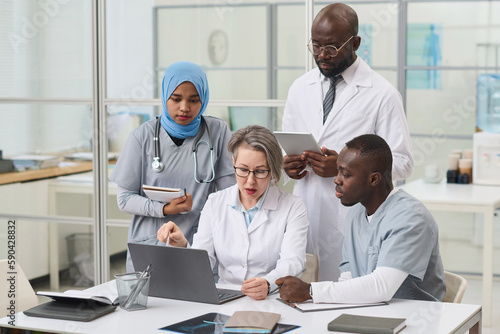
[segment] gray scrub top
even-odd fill
[[[386,199],[377,210],[369,223],[367,219],[365,207],[358,203],[347,213],[343,251],[343,260],[340,265],[341,272],[350,271],[353,278],[362,276],[372,273],[378,266],[394,268],[405,272],[409,275],[395,294],[394,298],[441,301],[445,293],[443,266],[439,250],[438,233],[438,227],[433,217],[421,202],[402,190],[398,191]]]
[[[215,180],[210,183],[197,183],[194,179],[194,163],[192,147],[195,137],[187,137],[180,147],[175,144],[163,127],[160,127],[160,157],[165,166],[163,170],[159,173],[153,171],[151,166],[155,149],[153,140],[155,129],[156,119],[151,120],[142,124],[130,134],[109,180],[114,182],[121,187],[133,192],[137,192],[148,200],[142,189],[142,185],[158,186],[176,188],[185,188],[188,193],[192,194],[193,204],[191,211],[187,213],[158,217],[146,216],[144,212],[134,212],[128,235],[128,241],[136,243],[161,244],[157,239],[157,230],[165,223],[171,220],[175,222],[183,232],[190,243],[197,229],[200,213],[210,193],[216,190],[217,181],[226,176],[232,176],[235,184],[233,165],[231,155],[227,150],[227,144],[231,136],[231,132],[225,122],[214,117],[204,116],[211,133],[214,151]],[[208,145],[202,143],[198,146],[197,161],[197,174],[198,180],[207,180],[211,178],[212,172]],[[207,130],[199,141],[209,142]],[[132,268],[129,254],[127,260],[127,271]],[[203,130],[201,125],[199,131]]]

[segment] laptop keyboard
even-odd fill
[[[222,301],[227,300],[232,298],[237,297],[242,295],[241,291],[233,290],[221,289],[217,289],[218,295],[219,300]]]

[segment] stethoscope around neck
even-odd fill
[[[202,129],[198,133],[195,138],[193,142],[192,148],[194,163],[194,180],[198,183],[209,183],[214,180],[215,176],[214,162],[213,155],[213,144],[210,129],[207,124],[205,118],[201,115],[201,123]],[[206,180],[199,180],[197,177],[197,157],[198,147],[201,143],[205,143],[209,146],[211,167],[212,175],[210,179]],[[158,173],[162,172],[164,168],[164,164],[161,160],[160,155],[160,136],[159,138],[161,124],[160,117],[157,117],[156,121],[154,137],[155,154],[153,159],[152,166],[153,171]],[[208,134],[209,144],[205,141],[200,141],[205,131],[205,128]]]

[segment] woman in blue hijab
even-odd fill
[[[161,96],[163,109],[160,117],[144,123],[131,133],[121,153],[110,179],[118,185],[117,200],[120,210],[133,215],[127,241],[136,243],[161,244],[157,239],[156,232],[166,222],[173,219],[179,226],[190,242],[197,230],[200,213],[209,194],[217,190],[226,188],[236,183],[231,157],[226,148],[231,135],[229,128],[224,121],[210,116],[202,116],[209,102],[209,89],[206,75],[198,65],[190,62],[178,62],[169,66],[164,73]],[[142,189],[142,185],[186,189],[186,195],[166,203],[150,200]],[[129,253],[127,259],[127,273],[134,270]],[[155,132],[158,132],[159,154],[155,154]],[[213,158],[209,149],[210,141],[213,146]],[[194,147],[198,148],[195,156],[193,152]]]
[[[198,65],[190,62],[177,62],[168,67],[165,72],[162,83],[162,99],[163,111],[161,117],[161,124],[170,136],[181,139],[194,136],[197,134],[201,121],[202,114],[205,112],[209,99],[209,90],[206,75]],[[180,90],[188,90],[192,93],[197,94],[196,100],[187,100],[188,103],[192,103],[193,111],[193,117],[187,120],[179,120],[169,113],[175,113],[175,106],[170,102],[176,102],[176,98]],[[168,108],[169,102],[171,109]],[[173,98],[172,93],[175,93]]]

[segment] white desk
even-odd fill
[[[118,307],[114,312],[89,322],[79,322],[30,317],[18,312],[15,326],[25,328],[35,328],[40,330],[68,332],[91,333],[158,333],[159,328],[210,312],[216,312],[230,315],[237,310],[254,310],[281,313],[280,323],[299,325],[303,326],[289,333],[293,334],[332,333],[327,330],[328,323],[342,313],[376,316],[406,318],[407,327],[401,332],[402,334],[425,333],[465,333],[470,329],[475,333],[481,333],[481,322],[482,310],[480,305],[473,305],[402,300],[392,300],[389,305],[351,309],[302,313],[276,300],[276,296],[270,296],[264,301],[256,301],[246,297],[221,305],[215,305],[180,301],[149,297],[147,310],[126,312]],[[115,288],[114,280],[95,288],[105,287],[111,289]],[[2,318],[0,322],[0,326],[7,325],[9,318]]]
[[[483,294],[482,298],[484,309],[484,326],[491,326],[492,318],[492,295],[493,273],[493,227],[494,213],[495,209],[500,208],[500,186],[495,186],[448,184],[444,180],[437,184],[425,183],[422,179],[411,182],[400,187],[421,201],[430,210],[480,213],[484,214],[483,276]]]

